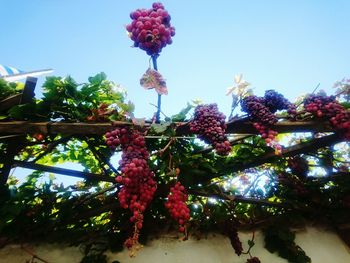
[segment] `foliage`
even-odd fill
[[[12,95],[14,95],[20,92],[23,88],[24,87],[22,83],[10,83],[0,78],[0,101]]]
[[[295,234],[287,228],[274,225],[275,226],[271,226],[264,231],[265,237],[265,246],[270,253],[278,252],[278,255],[286,259],[291,263],[308,263],[312,261],[305,253],[301,248],[294,243]]]
[[[74,79],[69,76],[65,78],[59,77],[48,77],[43,85],[43,98],[32,103],[19,105],[12,107],[9,111],[9,118],[16,120],[25,120],[29,119],[33,120],[62,121],[88,121],[90,116],[94,116],[97,109],[102,105],[107,105],[115,110],[109,117],[112,120],[117,120],[124,119],[125,114],[131,114],[134,106],[130,103],[124,103],[125,94],[120,87],[112,82],[107,80],[105,73],[101,73],[89,78],[87,83],[82,84],[78,84]]]

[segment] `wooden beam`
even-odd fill
[[[14,162],[13,160],[13,167],[19,167],[36,170],[58,174],[70,176],[77,177],[85,179],[101,181],[115,183],[115,179],[116,178],[103,175],[96,174],[85,172],[56,167],[48,166],[34,163],[15,160]]]
[[[270,127],[279,133],[302,132],[330,132],[334,131],[327,121],[294,121],[284,120],[278,122],[274,125]],[[245,117],[241,118],[235,119],[226,123],[227,125],[226,134],[258,134],[257,130],[253,126],[252,122],[249,121],[249,118]],[[177,134],[182,135],[186,134],[190,134],[189,123],[180,123],[177,129]]]
[[[271,128],[279,133],[302,132],[331,132],[335,130],[330,126],[328,122],[322,121],[280,121],[271,127]],[[249,133],[258,134],[258,133],[251,122],[244,119],[235,121],[229,122],[228,121],[226,133]]]
[[[114,122],[113,127],[111,122],[103,123],[93,123],[77,122],[75,123],[59,122],[54,123],[50,122],[40,122],[18,121],[13,121],[9,122],[0,122],[0,134],[32,134],[36,133],[49,134],[82,135],[102,135],[114,127],[130,126],[133,124],[129,122]],[[271,127],[280,133],[303,132],[328,132],[333,130],[328,124],[328,122],[307,121],[303,122],[282,121]],[[237,121],[228,123],[227,133],[238,134],[258,134],[250,122]],[[190,134],[188,124],[178,123],[177,134],[180,135],[186,135]],[[151,124],[145,124],[145,127],[149,127]]]

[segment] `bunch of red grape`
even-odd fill
[[[295,157],[290,157],[288,160],[288,165],[291,170],[292,174],[298,175],[297,176],[301,179],[302,179],[306,178],[309,171],[309,166],[307,161],[305,158],[298,156],[293,156]]]
[[[179,226],[179,230],[180,232],[184,232],[186,223],[189,221],[190,217],[190,211],[186,204],[186,202],[188,198],[187,193],[186,195],[184,186],[182,186],[180,182],[177,182],[174,187],[171,187],[170,190],[167,201],[165,204],[165,206],[168,210],[172,218],[176,220],[178,222]]]
[[[243,111],[247,112],[249,114],[250,118],[254,123],[253,124],[254,127],[259,133],[266,142],[268,146],[272,146],[275,148],[276,154],[281,154],[282,148],[276,141],[275,139],[277,132],[273,130],[269,127],[277,122],[277,118],[276,117],[265,104],[265,99],[263,98],[252,95],[245,98],[241,101],[241,106]]]
[[[276,137],[278,134],[278,132],[273,130],[267,126],[259,123],[253,123],[254,128],[258,131],[262,138],[265,139],[266,144],[269,146],[274,147],[275,150],[277,155],[281,154],[282,150],[282,146],[276,142]]]
[[[247,263],[261,263],[260,259],[257,257],[253,257],[249,259],[247,259]]]
[[[333,103],[337,103],[334,96],[329,96],[313,95],[309,95],[304,101],[304,107],[306,111],[311,113],[318,117],[332,117],[329,114],[328,109],[325,108],[326,105],[333,105]]]
[[[312,95],[305,99],[304,103],[304,107],[306,111],[311,113],[315,116],[319,118],[327,118],[335,129],[341,132],[346,140],[350,140],[350,111],[346,109],[340,104],[336,101],[334,96],[328,96]]]
[[[231,146],[225,134],[226,128],[225,115],[218,110],[217,104],[207,104],[205,105],[198,105],[195,110],[194,119],[190,123],[190,131],[194,133],[199,135],[198,137],[207,143],[211,144],[216,150],[219,155],[227,155],[231,150]]]
[[[121,146],[122,152],[121,160],[119,162],[122,174],[121,176],[117,176],[116,181],[124,186],[123,187],[118,194],[118,196],[121,207],[130,209],[133,214],[129,220],[135,224],[135,229],[134,236],[128,239],[125,244],[129,248],[137,243],[138,235],[138,231],[142,228],[143,218],[143,213],[152,200],[156,189],[156,183],[154,179],[154,174],[150,169],[147,162],[149,158],[149,154],[145,146],[145,138],[139,131],[126,128],[118,128],[114,130],[106,133],[106,137],[107,145],[113,149],[119,145]]]
[[[241,102],[241,106],[242,110],[250,115],[251,120],[260,124],[267,125],[272,125],[276,123],[277,122],[277,118],[276,117],[265,104],[265,102],[264,98],[259,97],[252,95],[244,98]]]
[[[167,11],[164,8],[163,4],[159,3],[153,3],[151,9],[138,9],[131,13],[130,16],[132,20],[131,24],[127,24],[126,28],[129,33],[131,38],[134,42],[134,46],[146,51],[148,55],[156,55],[160,53],[163,47],[167,45],[172,43],[172,38],[175,34],[175,28],[171,26],[170,22],[171,18]]]

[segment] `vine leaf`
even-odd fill
[[[105,73],[103,72],[100,73],[92,77],[89,77],[88,80],[91,84],[98,85],[100,85],[103,81],[107,79],[107,77]]]
[[[187,106],[180,111],[179,113],[172,116],[171,117],[170,119],[174,122],[180,122],[185,120],[188,113],[194,106],[188,103],[187,102]]]
[[[165,132],[167,129],[171,124],[171,122],[166,122],[162,123],[158,123],[160,124],[155,123],[151,125],[151,129],[157,134],[159,134]]]
[[[150,89],[154,88],[158,94],[163,95],[167,95],[168,93],[165,80],[159,72],[150,68],[149,67],[140,80],[140,85],[146,89]]]

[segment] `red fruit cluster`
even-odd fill
[[[278,132],[273,130],[270,128],[262,124],[257,123],[253,123],[254,128],[258,131],[262,138],[265,139],[266,144],[274,148],[276,152],[276,155],[280,155],[282,152],[282,146],[275,141],[276,137],[278,134]]]
[[[291,170],[292,174],[298,175],[297,176],[301,179],[302,179],[306,178],[309,171],[309,166],[307,160],[302,157],[298,156],[293,156],[295,157],[290,157],[288,160],[288,165]]]
[[[250,118],[255,122],[257,122],[264,125],[272,125],[276,123],[277,122],[277,118],[276,117],[264,103],[266,103],[265,102],[264,98],[262,98],[252,95],[253,96],[248,96],[244,98],[241,102],[241,106],[242,110],[243,111],[249,114]]]
[[[182,186],[180,182],[177,182],[174,187],[171,187],[167,202],[166,201],[165,206],[168,210],[172,218],[176,220],[178,222],[179,226],[179,230],[180,232],[184,232],[186,223],[189,221],[190,217],[190,211],[186,204],[186,202],[188,198],[187,193],[186,195],[184,186]]]
[[[261,263],[260,259],[257,257],[253,257],[249,259],[247,259],[247,263]]]
[[[282,148],[275,139],[278,133],[269,127],[274,124],[278,121],[274,113],[278,110],[288,109],[288,113],[293,117],[296,113],[296,107],[292,104],[279,93],[273,90],[269,90],[265,92],[265,97],[258,97],[253,95],[245,98],[241,101],[241,105],[242,111],[247,112],[250,118],[254,123],[253,125],[259,133],[265,140],[268,146],[274,147],[276,155],[280,155],[282,152]]]
[[[217,104],[209,104],[205,105],[200,105],[195,108],[194,119],[190,123],[190,131],[194,133],[199,135],[199,138],[207,143],[211,144],[219,155],[227,155],[231,150],[231,146],[225,134],[226,128],[225,115],[218,110]]]
[[[319,118],[327,118],[335,129],[343,133],[346,140],[350,140],[350,111],[346,109],[336,101],[334,96],[328,96],[312,95],[305,99],[304,103],[304,107],[306,111],[311,113],[315,116]]]
[[[149,154],[145,146],[145,137],[138,131],[125,128],[117,129],[106,133],[106,138],[107,144],[113,149],[120,144],[122,151],[121,159],[119,162],[122,175],[116,178],[117,182],[124,185],[118,194],[118,196],[121,207],[130,209],[133,214],[130,219],[131,222],[135,223],[135,231],[134,236],[126,241],[125,245],[129,248],[133,246],[133,244],[137,243],[138,236],[138,232],[142,227],[143,217],[143,213],[152,200],[156,189],[156,183],[154,179],[154,174],[150,169],[147,162],[149,158]]]
[[[134,46],[146,51],[148,55],[155,55],[160,53],[163,47],[167,45],[172,43],[172,38],[175,34],[175,28],[170,25],[171,18],[167,11],[164,8],[163,4],[154,2],[151,9],[138,9],[130,14],[132,22],[126,26],[127,31],[130,32],[130,37],[134,42]]]

